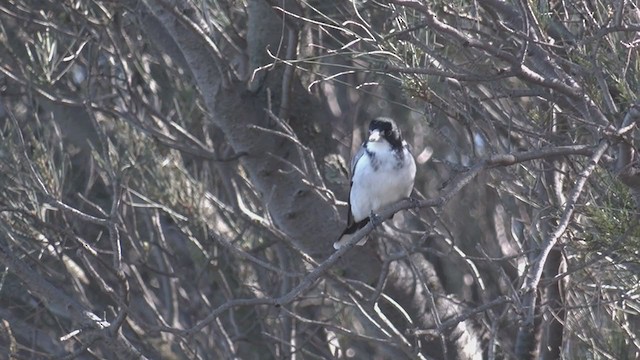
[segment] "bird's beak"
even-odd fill
[[[368,142],[375,142],[380,141],[381,137],[381,134],[379,130],[372,130],[374,131],[370,131],[368,140],[370,141]]]

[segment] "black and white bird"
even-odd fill
[[[351,166],[351,185],[349,199],[347,227],[338,241],[333,244],[335,249],[339,249],[351,238],[352,234],[366,225],[379,210],[410,195],[413,188],[416,171],[415,161],[395,122],[391,118],[380,117],[370,121],[368,137],[354,157]],[[357,244],[364,245],[366,237]]]

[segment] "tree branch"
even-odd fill
[[[19,278],[25,286],[50,308],[66,313],[72,319],[79,324],[78,334],[84,336],[86,331],[90,338],[85,338],[86,344],[91,345],[95,339],[101,339],[100,345],[121,359],[146,359],[139,350],[135,347],[118,331],[112,331],[112,324],[100,318],[74,299],[69,297],[60,290],[48,282],[41,276],[31,269],[14,254],[8,248],[6,239],[0,234],[0,263],[5,266]]]
[[[523,307],[523,312],[521,316],[521,324],[518,333],[515,350],[517,358],[523,359],[531,356],[534,340],[534,335],[533,331],[536,306],[537,293],[537,289],[548,255],[568,226],[573,215],[578,199],[582,193],[585,183],[610,145],[608,141],[603,139],[592,154],[587,165],[582,171],[568,198],[558,224],[552,232],[546,236],[539,254],[533,265],[528,271],[526,280],[523,284],[522,290],[524,298],[522,301]]]

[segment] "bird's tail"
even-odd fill
[[[369,218],[365,218],[365,219],[359,222],[350,224],[345,230],[340,237],[338,241],[333,244],[334,249],[339,249],[351,239],[354,233],[365,226],[369,223]],[[362,246],[367,242],[367,237],[362,238],[357,244],[358,246]]]

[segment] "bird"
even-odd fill
[[[340,249],[351,237],[358,230],[365,226],[368,222],[379,223],[376,213],[381,209],[404,198],[409,198],[413,189],[416,172],[416,164],[407,142],[403,140],[400,130],[393,119],[386,117],[377,117],[369,123],[368,136],[352,160],[347,226],[337,242],[332,245],[336,249]],[[364,245],[367,238],[358,241],[358,245]]]

